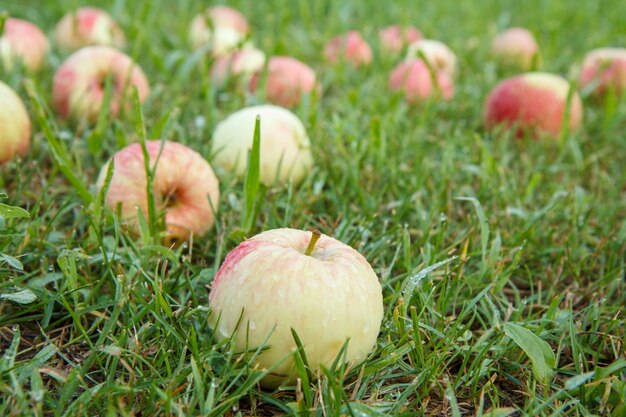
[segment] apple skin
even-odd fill
[[[626,88],[626,48],[599,48],[589,52],[585,57],[582,66],[580,74],[580,87],[584,89],[595,82],[596,86],[591,93],[597,97],[602,97],[612,88],[617,95],[622,94]]]
[[[64,51],[71,52],[86,46],[95,45],[105,45],[117,48],[124,48],[126,44],[126,39],[124,33],[112,17],[104,10],[93,7],[83,7],[64,15],[55,28],[53,33],[55,44]]]
[[[168,238],[188,240],[191,234],[202,236],[214,225],[214,211],[217,212],[220,193],[218,180],[208,162],[199,154],[191,148],[175,142],[165,140],[158,162],[153,182],[155,199],[158,211],[165,210],[165,221]],[[115,211],[120,203],[122,218],[134,223],[137,216],[137,208],[141,209],[147,219],[148,213],[147,180],[142,149],[140,143],[134,143],[118,151],[112,158],[114,162],[114,171],[106,198],[106,204]],[[157,160],[162,142],[158,140],[146,141],[151,169]],[[102,167],[97,182],[98,191],[103,187],[110,161]]]
[[[291,180],[295,183],[299,183],[312,170],[313,162],[309,139],[302,123],[297,116],[285,108],[273,105],[259,105],[245,108],[234,113],[218,124],[213,135],[212,144],[213,163],[243,179],[246,172],[248,153],[252,146],[255,123],[257,114],[261,117],[260,165],[260,181],[268,187],[277,183],[284,184]]]
[[[423,39],[422,33],[414,26],[403,27],[399,25],[392,25],[382,29],[379,33],[379,38],[381,49],[384,52],[390,55],[399,55],[405,47],[410,44]]]
[[[12,159],[17,155],[24,157],[30,148],[31,136],[31,122],[27,111],[20,97],[7,85],[0,81],[0,164]]]
[[[327,61],[334,64],[344,61],[356,68],[371,64],[373,57],[371,47],[358,31],[351,31],[346,34],[334,37],[326,45],[324,51],[324,56]]]
[[[457,58],[453,51],[444,43],[436,40],[422,39],[410,44],[407,52],[406,59],[420,59],[418,52],[422,52],[428,62],[436,72],[441,72],[446,74],[450,77],[455,76]]]
[[[286,56],[275,56],[269,59],[267,71],[265,91],[267,100],[272,103],[282,106],[292,108],[297,106],[300,102],[304,94],[321,94],[321,88],[317,80],[316,75],[313,69],[304,63],[294,58]],[[253,92],[257,90],[261,74],[257,73],[251,79],[249,85],[249,89]]]
[[[262,70],[266,62],[266,57],[264,52],[252,46],[247,46],[241,49],[220,57],[215,60],[211,68],[211,80],[219,87],[223,86],[229,78],[242,78],[247,83],[258,72]]]
[[[209,297],[212,311],[209,321],[219,341],[233,335],[232,340],[237,350],[254,349],[264,345],[270,347],[255,359],[254,364],[261,369],[273,369],[261,382],[262,387],[273,388],[286,383],[293,384],[297,378],[292,354],[296,348],[291,329],[295,330],[301,341],[311,368],[314,372],[322,365],[329,367],[348,338],[346,362],[361,362],[376,344],[383,316],[382,290],[377,276],[365,258],[351,247],[329,236],[321,235],[310,255],[304,253],[311,238],[311,232],[284,228],[266,231],[243,242],[227,255],[214,279]]]
[[[564,78],[554,74],[539,72],[530,72],[503,80],[492,90],[487,98],[484,109],[485,126],[489,129],[502,125],[509,129],[515,128],[516,137],[522,137],[529,131],[534,137],[544,134],[549,136],[558,137],[561,131],[568,96],[569,84]],[[583,111],[581,99],[577,92],[573,92],[569,117],[569,126],[571,131],[577,129],[582,124]]]
[[[219,5],[210,7],[203,12],[195,16],[191,23],[189,33],[189,39],[192,45],[196,49],[208,44],[212,44],[212,54],[216,57],[223,56],[235,50],[240,43],[244,40],[249,32],[249,26],[245,17],[237,10],[227,6]]]
[[[5,22],[4,31],[0,39],[0,61],[5,68],[9,69],[13,68],[14,60],[20,60],[26,68],[32,71],[36,71],[40,69],[45,62],[45,58],[49,49],[49,43],[44,33],[35,25],[25,20],[14,18],[8,18]]]
[[[539,47],[534,36],[529,30],[519,27],[514,27],[506,30],[496,36],[492,44],[492,54],[501,66],[511,68],[527,71],[531,69],[534,59],[539,53]]]
[[[403,91],[405,95],[405,99],[410,103],[416,103],[427,99],[435,94],[436,90],[433,86],[433,82],[430,70],[426,64],[420,59],[415,59],[411,60],[406,60],[397,65],[392,71],[389,78],[389,88],[393,91]],[[441,72],[435,74],[437,81],[439,90],[442,98],[448,100],[452,98],[454,93],[454,85],[453,81],[448,74]]]
[[[53,106],[62,118],[86,119],[92,121],[97,119],[105,94],[105,83],[110,73],[113,81],[110,100],[110,111],[113,116],[117,116],[122,108],[128,108],[132,100],[132,88],[137,87],[139,98],[142,103],[147,99],[150,89],[146,76],[138,65],[129,57],[116,49],[106,46],[92,46],[80,49],[71,55],[59,68],[54,75],[52,100]]]

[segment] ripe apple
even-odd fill
[[[250,82],[250,79],[258,72],[262,70],[265,65],[266,59],[265,54],[260,50],[252,46],[246,46],[227,55],[222,56],[216,59],[211,68],[211,78],[216,85],[220,87],[231,77],[242,79],[246,83]]]
[[[447,73],[441,72],[435,72],[437,86],[433,89],[433,78],[429,68],[422,60],[418,59],[404,60],[394,68],[389,77],[389,88],[393,91],[403,91],[407,102],[414,103],[422,101],[432,96],[438,89],[442,97],[447,100],[452,98],[454,91],[453,81]]]
[[[168,238],[188,240],[192,234],[202,236],[211,228],[214,222],[214,212],[217,212],[220,193],[218,180],[208,162],[194,150],[184,145],[169,141],[162,142],[158,140],[146,142],[151,169],[159,158],[153,182],[155,199],[158,210],[165,213],[165,222]],[[114,162],[114,170],[105,203],[115,211],[120,204],[122,218],[129,221],[136,227],[135,220],[139,208],[147,218],[148,211],[147,180],[142,149],[140,143],[134,143],[118,151],[112,158]],[[110,162],[107,162],[100,172],[97,182],[97,188],[102,189]]]
[[[584,58],[580,75],[580,84],[581,88],[590,88],[595,96],[600,97],[604,95],[611,89],[618,95],[622,93],[626,88],[626,48],[601,48],[590,51]]]
[[[0,164],[9,161],[17,155],[24,157],[29,150],[31,138],[31,122],[27,111],[20,97],[8,86],[0,81]]]
[[[346,34],[334,37],[325,45],[324,54],[326,60],[332,63],[336,63],[344,61],[354,67],[358,67],[368,65],[372,62],[373,55],[370,47],[366,40],[362,38],[359,32],[355,31],[351,31]]]
[[[499,83],[490,93],[486,101],[484,109],[485,126],[489,129],[499,125],[515,129],[516,136],[520,137],[529,132],[534,136],[545,134],[557,137],[561,132],[564,119],[570,85],[565,79],[557,75],[539,72],[531,72],[506,79]],[[578,93],[573,92],[569,113],[569,129],[574,130],[580,126],[582,121],[582,103]]]
[[[382,288],[375,273],[365,258],[351,247],[329,236],[292,229],[284,228],[266,231],[243,242],[227,255],[214,279],[209,297],[212,313],[209,320],[219,340],[231,337],[237,350],[255,349],[264,345],[270,347],[255,358],[255,365],[262,369],[272,369],[260,384],[266,387],[275,387],[285,383],[293,383],[297,377],[292,356],[296,347],[291,331],[292,327],[299,337],[312,370],[318,370],[321,365],[330,366],[347,340],[348,342],[345,360],[349,362],[361,362],[376,344],[383,316]]]
[[[35,25],[25,20],[14,18],[8,18],[5,22],[4,31],[0,37],[0,61],[6,69],[11,69],[16,59],[21,61],[25,67],[32,71],[37,71],[43,66],[49,47],[48,41],[44,33]]]
[[[118,48],[124,48],[126,41],[125,36],[122,30],[110,15],[104,10],[93,7],[82,7],[65,15],[59,22],[54,30],[54,39],[57,46],[63,50],[69,52],[74,51],[83,47],[93,45],[103,45],[112,46]]]
[[[313,94],[321,92],[321,88],[317,81],[315,73],[313,69],[304,63],[294,58],[286,56],[275,56],[269,60],[265,87],[267,100],[275,104],[286,107],[294,107],[299,104],[304,94]],[[249,86],[252,92],[256,91],[262,74],[258,73],[251,78]]]
[[[83,48],[73,54],[62,64],[54,75],[53,86],[53,105],[61,117],[69,118],[93,120],[97,119],[104,97],[107,77],[111,76],[112,84],[110,103],[110,111],[113,116],[117,116],[122,108],[128,107],[132,94],[133,87],[137,87],[141,103],[148,97],[150,89],[145,75],[139,66],[129,57],[123,53],[111,47],[105,46],[92,46]]]
[[[435,71],[448,74],[448,76],[453,77],[456,71],[456,57],[452,50],[444,43],[436,40],[424,39],[415,42],[409,45],[406,58],[409,59],[420,59],[419,51],[421,52]]]
[[[296,183],[300,182],[311,170],[313,163],[309,139],[302,123],[295,114],[284,108],[273,105],[259,105],[245,108],[234,113],[217,125],[212,140],[212,151],[214,164],[243,178],[246,171],[248,151],[252,146],[256,117],[260,115],[260,181],[270,187],[276,182],[283,184],[290,180]]]
[[[222,56],[235,50],[245,39],[249,31],[249,26],[245,17],[239,11],[227,6],[219,5],[210,7],[203,12],[195,16],[191,23],[189,34],[189,38],[194,48],[198,48],[208,44],[212,44],[212,54],[215,56]]]
[[[406,46],[419,40],[423,39],[423,35],[418,29],[413,26],[403,27],[399,25],[392,25],[385,28],[379,32],[379,39],[382,51],[394,55],[399,55]]]
[[[492,54],[502,66],[518,69],[525,71],[530,70],[535,60],[538,60],[539,47],[532,33],[528,29],[517,27],[513,27],[497,35],[492,44]]]

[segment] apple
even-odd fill
[[[290,329],[295,330],[302,344],[311,369],[315,372],[322,366],[329,367],[348,340],[345,362],[361,362],[375,346],[383,317],[382,289],[377,276],[365,258],[351,247],[333,238],[319,233],[283,228],[263,232],[243,242],[228,254],[214,278],[208,301],[212,310],[209,320],[219,341],[231,337],[237,351],[255,349],[265,345],[269,348],[255,358],[254,363],[259,369],[269,369],[269,373],[261,382],[262,386],[270,388],[294,383],[297,377],[292,355],[297,347]]]
[[[194,48],[198,48],[208,44],[212,44],[212,52],[214,56],[222,56],[231,52],[236,49],[245,39],[249,32],[249,26],[245,17],[239,11],[227,6],[219,5],[210,7],[203,12],[195,16],[191,23],[189,34],[189,38]]]
[[[321,92],[321,88],[316,78],[316,75],[313,69],[304,63],[294,58],[286,56],[275,56],[269,59],[265,88],[267,100],[275,104],[286,107],[294,107],[299,104],[304,94],[317,94]],[[250,79],[250,91],[254,92],[258,88],[259,80],[262,74],[258,73]]]
[[[155,201],[158,211],[164,212],[167,238],[187,240],[193,235],[202,236],[214,225],[214,213],[217,212],[220,193],[218,180],[208,162],[194,150],[184,145],[169,141],[152,140],[146,142],[151,170],[159,157],[153,181]],[[120,205],[121,217],[136,226],[137,209],[141,210],[147,219],[148,213],[147,180],[143,153],[140,143],[134,143],[118,151],[112,158],[114,162],[114,171],[106,198],[106,204],[114,210]],[[97,182],[97,189],[103,188],[110,161],[102,167]]]
[[[247,84],[254,75],[262,70],[266,62],[266,56],[262,51],[252,46],[247,46],[241,49],[220,57],[215,60],[211,68],[211,80],[219,87],[223,86],[229,78],[242,78]]]
[[[539,47],[533,35],[529,30],[519,27],[515,27],[506,30],[496,36],[492,44],[492,54],[502,66],[526,71],[530,70],[534,62],[538,59]]]
[[[300,182],[311,170],[313,163],[309,139],[302,123],[297,116],[285,108],[273,105],[259,105],[245,108],[234,113],[218,124],[213,135],[212,144],[213,163],[217,166],[233,173],[242,179],[246,172],[248,153],[252,146],[256,117],[260,115],[260,181],[269,186],[275,183],[284,184],[291,180],[295,183]]]
[[[530,72],[503,80],[489,94],[484,107],[484,114],[485,124],[488,129],[501,125],[507,128],[514,128],[517,137],[524,136],[527,132],[535,136],[542,134],[557,137],[561,132],[566,112],[567,100],[570,87],[569,82],[560,76],[548,73],[538,72]],[[569,113],[569,130],[574,130],[581,125],[583,113],[581,99],[577,92],[573,92]]]
[[[399,25],[392,25],[385,28],[379,32],[379,39],[382,51],[394,55],[399,54],[407,45],[423,39],[423,35],[418,29],[413,26],[403,27]]]
[[[141,103],[145,101],[149,94],[150,88],[145,75],[139,66],[129,57],[116,49],[106,46],[92,46],[80,49],[71,55],[59,68],[54,75],[52,104],[62,118],[69,118],[93,120],[97,119],[104,97],[107,77],[111,77],[112,83],[110,102],[110,111],[113,116],[118,115],[121,109],[127,107],[131,102],[133,87],[137,88]]]
[[[49,47],[48,41],[44,33],[35,25],[25,20],[14,18],[8,18],[5,22],[4,30],[0,37],[0,61],[6,69],[12,69],[15,60],[20,60],[26,68],[32,71],[37,71],[43,66]]]
[[[27,111],[20,97],[7,85],[0,81],[0,164],[12,159],[17,155],[24,157],[29,150],[31,138],[31,122]]]
[[[359,32],[355,31],[351,31],[346,34],[334,37],[326,45],[324,51],[325,58],[328,62],[335,63],[344,61],[355,67],[369,65],[372,61],[373,56],[371,48],[365,39],[363,39]]]
[[[433,89],[433,76],[427,65],[421,59],[413,59],[411,60],[406,60],[397,65],[392,71],[389,78],[389,88],[393,91],[403,91],[407,102],[414,103],[422,101],[434,95],[438,89],[442,97],[447,100],[452,98],[454,91],[454,86],[453,81],[447,73],[441,72],[434,74],[437,84]]]
[[[611,89],[618,95],[622,93],[626,88],[626,48],[610,48],[599,48],[591,51],[585,56],[580,74],[580,85],[582,89],[590,88],[595,96],[600,97],[604,95]]]
[[[420,51],[435,71],[448,74],[448,76],[453,77],[456,71],[456,56],[452,50],[444,43],[436,40],[422,39],[410,44],[406,56],[407,59],[420,59]]]
[[[82,7],[65,15],[59,22],[54,29],[54,38],[56,45],[64,51],[71,52],[86,46],[95,45],[103,45],[112,46],[118,48],[124,48],[126,44],[125,36],[122,30],[111,16],[104,10],[93,7]]]

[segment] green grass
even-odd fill
[[[34,144],[28,158],[0,166],[0,203],[27,210],[0,210],[0,416],[310,415],[314,416],[453,415],[626,416],[625,296],[626,218],[626,100],[594,103],[586,98],[584,128],[559,140],[517,140],[484,132],[481,119],[483,100],[502,76],[489,57],[489,42],[499,29],[517,24],[535,31],[542,49],[543,70],[566,75],[589,49],[607,45],[626,46],[626,4],[622,1],[572,2],[563,1],[395,2],[384,7],[380,1],[234,1],[250,20],[254,42],[268,54],[290,54],[313,65],[322,80],[324,100],[296,110],[307,126],[317,164],[302,185],[267,188],[257,208],[243,182],[218,170],[222,191],[216,225],[209,235],[173,249],[160,244],[151,231],[134,238],[103,204],[93,185],[101,166],[118,149],[141,138],[166,138],[190,145],[210,160],[210,140],[215,125],[234,110],[263,100],[234,90],[218,94],[208,82],[209,59],[191,51],[186,34],[192,16],[206,6],[195,0],[99,1],[121,24],[131,42],[128,51],[146,71],[154,92],[142,109],[115,120],[106,114],[96,126],[61,121],[49,110],[52,74],[65,56],[53,49],[46,70],[31,76],[17,68],[1,77],[24,97],[34,122]],[[371,263],[382,282],[386,314],[376,348],[364,363],[348,368],[338,363],[309,385],[266,391],[256,386],[260,376],[227,342],[217,342],[207,324],[210,283],[224,256],[247,235],[282,226],[320,230],[358,249]],[[378,56],[376,32],[394,22],[416,24],[426,36],[447,42],[460,58],[454,100],[411,107],[387,90],[387,76],[396,61]],[[320,59],[323,45],[332,35],[356,27],[374,45],[376,65],[362,70],[329,66]],[[32,20],[50,34],[60,16],[83,1],[6,0],[1,5],[12,15]]]

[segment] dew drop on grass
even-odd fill
[[[206,119],[204,116],[198,115],[200,116],[196,116],[194,120],[195,127],[198,129],[202,129],[206,124]]]
[[[253,331],[256,330],[256,324],[254,320],[250,320],[249,323],[249,330]]]

